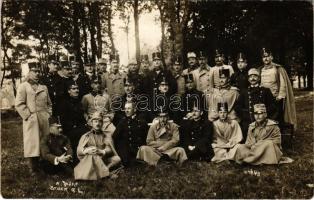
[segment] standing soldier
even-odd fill
[[[262,59],[264,64],[261,68],[261,86],[265,87],[270,89],[273,95],[276,100],[276,104],[279,109],[278,113],[283,113],[278,115],[277,121],[279,122],[280,126],[285,122],[292,124],[295,128],[297,127],[296,114],[295,104],[293,90],[288,76],[284,68],[277,64],[272,62],[273,58],[272,53],[264,48],[263,47],[262,55]]]
[[[172,73],[175,79],[176,79],[177,85],[177,94],[181,96],[182,95],[184,94],[185,90],[185,85],[184,76],[182,74],[182,58],[180,56],[176,56],[175,61],[173,63],[172,69]]]
[[[176,93],[177,91],[177,85],[176,81],[170,71],[166,69],[165,68],[162,64],[161,60],[161,56],[160,52],[155,52],[152,54],[153,62],[153,70],[149,72],[148,76],[147,89],[146,93],[152,95],[157,92],[159,83],[164,76],[166,78],[168,83],[169,83],[169,92],[171,95]]]
[[[226,102],[228,106],[228,118],[234,120],[239,120],[239,119],[235,111],[239,95],[238,89],[236,87],[230,86],[230,73],[229,69],[225,69],[221,68],[219,71],[220,84],[218,88],[208,88],[205,92],[205,96],[207,105],[208,114],[208,118],[211,122],[215,120],[219,117],[217,107],[217,103],[222,102]]]
[[[109,73],[104,73],[106,74],[102,75],[102,87],[107,89],[107,93],[109,94],[111,98],[120,97],[124,95],[124,86],[123,81],[125,77],[125,75],[119,72],[119,55],[115,54],[116,55],[110,55],[111,67],[111,69]]]
[[[56,116],[56,92],[57,94],[56,87],[56,80],[58,76],[57,73],[59,68],[59,64],[58,59],[56,55],[49,55],[48,58],[48,66],[49,70],[47,74],[43,77],[42,84],[46,86],[48,90],[50,99],[51,99],[52,105],[52,115],[55,116]]]
[[[216,65],[215,66],[211,68],[209,78],[210,82],[210,86],[211,88],[215,88],[219,87],[219,84],[220,80],[219,75],[220,69],[228,69],[230,73],[231,76],[234,72],[233,67],[229,65],[226,65],[222,62],[224,62],[224,55],[218,50],[216,50],[215,61]]]
[[[196,87],[197,90],[202,92],[206,90],[210,85],[210,76],[209,78],[210,72],[210,65],[209,67],[207,58],[201,50],[199,57],[199,67],[192,72],[194,76]]]
[[[87,75],[84,74],[80,72],[79,66],[79,62],[75,61],[71,61],[73,80],[79,88],[79,100],[80,98],[80,101],[83,96],[91,91],[91,82]]]
[[[31,175],[35,175],[39,169],[38,163],[38,159],[40,155],[40,139],[45,135],[49,134],[49,118],[52,113],[51,102],[49,96],[48,90],[46,86],[39,84],[39,71],[40,73],[39,65],[35,63],[29,63],[29,72],[26,81],[20,84],[18,88],[17,95],[15,101],[15,107],[17,111],[23,120],[23,135],[24,153],[24,157],[28,159],[28,164]]]
[[[192,52],[188,52],[187,54],[188,64],[189,64],[188,68],[183,70],[183,75],[185,75],[190,73],[197,68],[197,58],[196,53]]]
[[[141,55],[141,59],[140,74],[145,78],[147,78],[148,75],[150,70],[149,68],[150,64],[149,62],[149,58],[147,54],[143,55]]]
[[[127,75],[127,79],[129,79],[132,83],[133,81],[134,87],[134,93],[136,94],[140,94],[144,93],[144,86],[145,88],[144,82],[144,78],[143,76],[139,74],[139,67],[136,61],[132,61],[131,63],[130,61],[128,68],[129,70]]]
[[[254,116],[254,110],[253,106],[256,104],[262,104],[266,105],[268,115],[270,119],[276,119],[278,115],[277,109],[275,104],[275,100],[269,88],[261,87],[260,84],[260,72],[255,68],[251,68],[248,72],[248,79],[250,84],[248,88],[241,91],[239,97],[238,104],[236,107],[238,115],[242,122],[240,123],[244,138],[244,140],[246,139],[247,131],[250,124],[255,121]]]
[[[85,60],[84,67],[85,74],[84,74],[87,78],[88,76],[89,81],[92,81],[94,77],[95,71],[94,73],[95,64],[92,58],[87,58],[87,60]]]
[[[97,72],[98,70],[99,75],[105,75],[103,74],[107,73],[107,60],[103,58],[100,58],[98,61],[97,66],[98,64],[97,68]]]
[[[62,100],[68,95],[67,92],[67,83],[70,81],[72,81],[72,72],[71,67],[68,61],[62,61],[60,62],[61,66],[61,70],[59,72],[58,70],[58,75],[56,81],[55,87],[56,91],[56,104],[57,116],[60,116],[60,112],[62,112],[62,111],[60,107]]]
[[[243,53],[239,53],[237,60],[237,65],[238,69],[233,75],[232,73],[231,80],[231,85],[236,87],[241,91],[248,88],[249,83],[248,82],[248,73],[247,64],[247,60],[244,54]]]
[[[138,114],[136,109],[136,105],[131,101],[127,101],[124,106],[125,114],[124,116],[118,124],[114,133],[113,136],[114,143],[118,154],[120,157],[124,166],[130,166],[135,163],[136,157],[137,152],[141,146],[145,144],[148,129],[147,122],[144,117]]]

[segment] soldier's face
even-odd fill
[[[188,82],[184,85],[186,85],[186,88],[188,91],[193,89],[194,87],[194,82]]]
[[[129,66],[129,72],[132,73],[137,73],[139,69],[137,64],[133,64]]]
[[[228,84],[229,80],[229,78],[227,77],[220,77],[219,82],[220,86],[224,86]]]
[[[149,62],[145,61],[144,60],[141,64],[141,68],[144,70],[148,70],[149,68]]]
[[[126,94],[130,94],[133,93],[134,90],[134,86],[132,85],[125,85],[124,89]]]
[[[93,91],[95,92],[99,92],[100,90],[100,84],[98,83],[92,83],[91,86]]]
[[[201,57],[200,56],[199,61],[200,66],[205,66],[207,62],[207,59],[203,57]]]
[[[73,87],[69,88],[68,92],[70,97],[77,98],[79,94],[79,87],[77,86],[71,86]]]
[[[130,117],[134,115],[135,111],[134,105],[131,103],[126,103],[125,106],[125,113],[127,117]]]
[[[92,120],[92,125],[93,129],[95,129],[97,131],[101,130],[103,122],[104,121],[99,119],[96,119]]]
[[[203,113],[199,110],[194,110],[193,113],[193,119],[200,119],[202,114]]]
[[[189,66],[194,67],[195,66],[197,61],[195,57],[192,57],[188,58],[188,60]]]
[[[38,82],[39,81],[39,77],[40,71],[36,69],[37,70],[30,70],[28,75],[29,79],[34,80],[32,81]]]
[[[167,123],[168,119],[168,115],[164,116],[159,116],[159,120],[161,125],[163,126]]]
[[[219,56],[215,58],[215,62],[217,66],[221,66],[223,63],[223,57],[221,56]]]
[[[75,75],[79,73],[79,66],[75,64],[75,65],[72,66],[72,73]]]
[[[102,63],[100,65],[99,63],[99,67],[98,65],[100,71],[102,72],[106,72],[107,68],[107,65]]]
[[[173,67],[174,72],[178,73],[182,70],[182,66],[179,64],[174,64]]]
[[[161,60],[160,59],[157,59],[153,60],[153,66],[155,70],[160,70],[161,66]]]
[[[226,120],[227,119],[227,115],[228,115],[227,111],[219,111],[218,113],[220,121],[221,120]]]
[[[238,61],[237,64],[238,69],[241,70],[245,69],[247,67],[247,63],[244,61]]]
[[[169,86],[166,84],[160,84],[159,89],[160,92],[163,93],[167,93],[169,89]]]
[[[85,65],[84,68],[85,71],[89,73],[93,73],[93,67],[90,65]]]
[[[259,79],[260,79],[258,75],[253,74],[249,76],[248,80],[250,84],[251,85],[255,85],[259,83]]]
[[[273,58],[271,55],[265,55],[267,56],[263,56],[262,59],[264,64],[267,65],[268,65],[272,62]]]
[[[254,113],[254,117],[257,123],[262,123],[266,120],[267,116],[267,113],[265,112],[261,113]]]
[[[119,64],[116,60],[112,60],[111,65],[113,72],[118,72],[119,68]]]
[[[49,72],[54,73],[56,73],[58,70],[58,66],[57,65],[53,63],[50,63],[48,64]]]
[[[51,134],[58,135],[62,134],[62,128],[59,126],[57,126],[53,125],[49,127],[49,130]]]
[[[63,75],[67,77],[70,77],[72,74],[72,69],[68,67],[67,68],[63,68]]]

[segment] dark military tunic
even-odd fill
[[[241,92],[243,89],[247,89],[249,85],[248,78],[248,70],[246,69],[243,70],[239,70],[232,74],[230,80],[232,86],[237,87]]]
[[[42,77],[42,81],[41,82],[42,84],[47,86],[48,91],[50,99],[52,103],[52,115],[55,116],[56,116],[56,84],[56,80],[58,75],[56,74],[48,73],[48,74]]]
[[[72,78],[70,78],[62,77],[58,74],[57,73],[55,86],[56,94],[56,112],[57,116],[61,116],[59,115],[63,112],[62,109],[61,105],[64,98],[66,98],[68,95],[67,86],[70,81],[72,81]]]
[[[56,173],[63,170],[69,170],[71,169],[68,169],[73,167],[70,163],[66,164],[60,163],[57,165],[55,165],[55,158],[60,156],[65,153],[67,153],[64,155],[69,155],[73,156],[73,152],[70,143],[69,139],[65,136],[63,135],[59,135],[49,134],[47,135],[46,135],[42,138],[40,148],[41,152],[41,156],[43,159],[42,163],[41,163],[43,168],[46,173]]]
[[[189,159],[206,160],[210,160],[213,155],[213,152],[211,146],[213,131],[213,126],[211,122],[210,122],[206,119],[196,121],[194,120],[184,120],[181,127],[180,126],[181,138],[181,144],[185,151]],[[192,150],[188,149],[189,144],[190,146],[194,146],[196,147]]]
[[[134,73],[129,73],[127,76],[128,80],[134,84],[134,93],[136,94],[140,94],[145,93],[144,87],[145,89],[144,81],[144,77],[142,75]]]
[[[146,141],[146,139],[148,128],[147,121],[142,116],[138,115],[133,115],[132,117],[128,117],[124,116],[121,120],[117,126],[115,131],[113,135],[114,145],[115,143],[116,150],[122,161],[123,165],[128,166],[130,165],[133,160],[135,160],[137,152],[140,146],[144,145]]]
[[[277,109],[276,107],[275,100],[270,90],[270,89],[263,87],[257,86],[259,87],[250,87],[249,85],[248,89],[242,90],[240,93],[239,100],[237,105],[235,109],[238,115],[241,120],[240,124],[242,129],[244,140],[246,137],[249,124],[250,124],[255,121],[254,116],[254,105],[257,104],[261,104],[259,103],[265,104],[267,111],[268,118],[272,119],[276,119],[277,115],[279,114]]]
[[[159,85],[159,84],[163,77],[165,77],[169,85],[169,93],[171,94],[175,94],[177,91],[177,82],[175,78],[173,77],[172,73],[168,70],[160,70],[160,71],[157,75],[157,73],[154,69],[152,72],[151,70],[148,74],[147,82],[145,83],[146,93],[152,95],[155,89],[157,92]]]
[[[76,79],[73,79],[76,84],[78,85],[79,89],[79,99],[83,99],[81,98],[86,94],[88,94],[91,90],[91,81],[87,75],[86,74],[82,74],[80,73]]]
[[[205,102],[204,93],[199,91],[195,89],[191,89],[193,90],[186,90],[186,91],[182,97],[182,104],[183,116],[184,116],[188,113],[192,111],[194,106],[197,106],[201,111],[205,111]],[[203,115],[204,116],[206,116],[205,112]]]
[[[72,148],[76,153],[76,150],[79,140],[83,134],[87,132],[88,130],[87,126],[86,125],[86,121],[84,117],[84,113],[82,107],[81,101],[79,99],[75,99],[68,96],[68,97],[64,98],[62,102],[61,103],[61,108],[62,112],[60,114],[60,118],[62,126],[64,133],[70,140],[72,147]]]

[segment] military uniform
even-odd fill
[[[138,74],[133,74],[129,73],[127,76],[127,77],[134,85],[134,93],[137,94],[141,94],[145,93],[144,87],[145,87],[144,83],[145,83],[144,77],[142,75]]]
[[[231,67],[233,66],[227,65],[223,65],[221,66],[215,66],[211,68],[209,76],[210,84],[210,86],[208,87],[214,88],[218,88],[219,86],[219,71],[222,69],[229,69],[230,73],[231,76],[234,72],[233,68]]]
[[[57,74],[47,73],[42,79],[41,83],[47,87],[50,99],[51,99],[52,107],[52,116],[56,116],[56,93],[57,95],[56,86]]]
[[[101,77],[102,81],[102,87],[107,89],[107,92],[112,98],[114,95],[123,96],[125,92],[124,91],[124,81],[125,75],[119,72],[115,74],[111,72],[112,73],[106,73]]]
[[[73,78],[74,82],[78,85],[79,89],[79,99],[82,99],[83,96],[87,94],[91,91],[91,81],[87,75],[86,74],[82,74],[80,72],[76,78]]]
[[[180,127],[181,137],[181,144],[185,151],[189,159],[204,160],[210,160],[212,156],[213,153],[210,145],[212,141],[213,127],[212,123],[210,122],[206,119],[201,119],[197,121],[193,120],[184,120],[182,124],[182,127]],[[189,148],[189,146],[194,146],[194,148]]]
[[[198,68],[193,71],[192,72],[196,86],[196,88],[197,90],[202,92],[207,89],[210,85],[210,70],[211,70],[209,66],[207,64],[205,69]]]
[[[175,74],[174,77],[177,83],[177,94],[182,95],[185,93],[185,82],[184,78],[182,74]]]
[[[246,69],[242,70],[239,70],[235,72],[231,76],[231,77],[230,81],[232,86],[236,87],[241,91],[248,88],[249,83],[248,80],[248,70]]]
[[[113,135],[114,145],[115,143],[116,150],[122,161],[123,165],[128,166],[133,163],[130,163],[135,160],[137,152],[140,146],[144,145],[146,139],[148,128],[146,120],[142,117],[138,115],[134,115],[130,117],[124,116],[121,120],[117,126],[115,131]]]
[[[182,97],[183,117],[184,116],[188,113],[192,111],[194,106],[196,106],[202,110],[200,111],[204,111],[205,109],[205,105],[206,103],[204,97],[204,93],[199,91],[195,89],[191,89],[193,90],[187,90]]]
[[[171,72],[168,70],[160,70],[158,74],[155,70],[149,72],[147,82],[147,89],[146,93],[152,95],[155,89],[157,92],[159,83],[164,76],[169,84],[169,93],[171,94],[175,94],[177,91],[177,83]]]

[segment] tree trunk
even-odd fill
[[[96,6],[95,4],[95,14],[97,35],[97,43],[98,47],[97,54],[98,59],[102,57],[102,36],[101,32],[102,28],[101,28],[100,11],[100,6],[101,6],[100,2],[95,2]]]
[[[136,59],[138,64],[140,65],[140,48],[139,31],[139,18],[138,3],[139,3],[138,0],[134,0],[133,4],[134,14],[135,31],[135,38],[136,54]]]
[[[83,50],[84,54],[84,61],[85,63],[88,57],[88,48],[87,33],[86,28],[87,30],[87,21],[85,12],[84,8],[84,4],[81,4],[81,16],[83,32],[84,46]]]
[[[81,48],[80,37],[80,33],[78,21],[79,12],[79,7],[78,3],[74,1],[73,4],[73,10],[74,10],[72,18],[73,22],[74,29],[73,30],[73,45],[74,53],[77,61],[78,60],[80,63],[80,68],[82,71]]]
[[[115,47],[113,38],[112,27],[111,21],[112,17],[112,3],[110,2],[108,13],[108,36],[110,40],[111,44],[111,53],[113,54],[115,51]]]
[[[88,7],[89,7],[89,27],[90,37],[91,47],[92,55],[92,59],[95,60],[97,52],[97,47],[95,38],[96,32],[95,28],[95,24],[96,18],[95,20],[95,15],[94,11],[96,6],[95,7],[95,3],[90,3]]]
[[[160,41],[161,56],[162,62],[164,66],[166,65],[165,60],[165,54],[164,50],[165,51],[164,47],[165,37],[165,12],[163,4],[164,4],[163,0],[159,0],[159,1],[157,0],[156,2],[158,9],[160,13],[161,32],[161,43]]]

